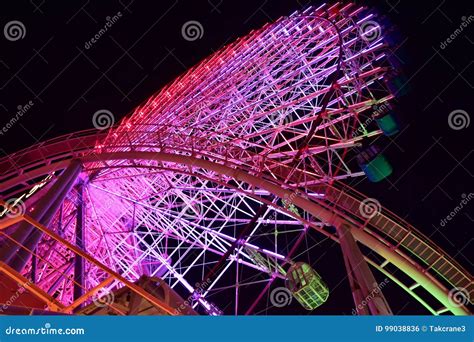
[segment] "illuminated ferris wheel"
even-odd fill
[[[317,254],[306,238],[315,233],[340,244],[357,314],[392,314],[389,305],[371,271],[381,272],[433,313],[468,314],[473,288],[471,275],[412,226],[344,184],[343,180],[363,176],[376,183],[390,175],[392,168],[374,142],[379,136],[396,134],[399,128],[394,113],[394,83],[397,73],[387,59],[388,48],[377,16],[353,4],[336,4],[297,12],[252,32],[225,47],[180,76],[115,126],[109,128],[110,113],[104,112],[95,117],[96,130],[75,133],[36,145],[0,160],[0,191],[4,199],[0,256],[2,277],[28,283],[29,309],[86,314],[252,314],[264,306],[279,307],[279,296],[293,297],[303,310],[316,310],[332,295],[325,279],[331,276],[317,273]],[[423,287],[437,304],[416,292]]]

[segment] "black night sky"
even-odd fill
[[[131,0],[81,1],[10,0],[0,2],[1,27],[11,20],[20,20],[27,27],[24,39],[12,42],[0,37],[0,127],[6,124],[19,106],[33,100],[34,106],[5,134],[0,136],[0,157],[43,140],[71,132],[92,128],[92,116],[99,109],[109,109],[119,120],[164,85],[224,45],[256,28],[311,4],[318,5],[320,1],[296,0],[188,0],[135,1]],[[455,110],[463,110],[470,116],[474,116],[473,95],[473,69],[474,20],[450,43],[442,49],[441,45],[473,12],[472,1],[367,0],[355,2],[373,7],[390,21],[398,32],[397,43],[393,53],[400,63],[408,81],[406,88],[407,94],[399,99],[398,109],[404,123],[403,132],[385,142],[386,153],[395,169],[387,182],[375,183],[355,179],[350,183],[360,191],[379,200],[383,205],[407,220],[433,240],[472,273],[474,205],[470,203],[451,221],[443,227],[439,224],[462,200],[462,195],[473,192],[473,125],[456,131],[448,126],[448,115]],[[342,281],[345,271],[339,248],[325,241],[314,252],[324,254],[319,265],[314,266],[333,290],[329,302],[312,314],[351,314],[352,300],[347,280]],[[423,308],[392,283],[386,287],[386,296],[395,314],[428,314]],[[203,38],[187,42],[181,35],[181,25],[190,20],[198,20],[204,28]],[[84,46],[104,24],[106,17],[115,15],[119,10],[123,15],[105,35],[88,49]]]

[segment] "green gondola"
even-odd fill
[[[298,262],[291,266],[287,273],[286,287],[290,290],[294,298],[307,310],[313,310],[323,304],[328,299],[329,293],[329,289],[318,273],[306,263]]]
[[[400,129],[400,128],[395,115],[393,111],[391,111],[387,113],[376,117],[375,120],[380,129],[383,131],[384,135],[388,136],[392,136],[398,133]]]
[[[357,156],[357,161],[362,170],[366,175],[368,179],[372,182],[378,182],[388,177],[392,173],[393,169],[389,162],[387,160],[382,153],[378,150],[376,146],[371,146],[366,149]]]

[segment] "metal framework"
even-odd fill
[[[338,181],[363,175],[354,159],[362,144],[382,133],[371,119],[371,108],[394,99],[384,82],[390,66],[385,62],[386,44],[381,36],[368,38],[362,27],[376,16],[352,4],[335,4],[298,12],[259,29],[223,48],[172,82],[111,130],[79,132],[38,144],[0,160],[0,191],[5,201],[4,219],[0,221],[2,236],[1,258],[12,275],[16,271],[33,280],[37,292],[55,299],[49,309],[69,313],[92,301],[99,292],[105,294],[124,286],[155,305],[165,314],[184,314],[180,309],[162,302],[133,283],[144,275],[160,278],[190,303],[197,312],[212,314],[250,314],[277,279],[284,279],[297,249],[304,249],[311,265],[317,256],[301,244],[312,229],[341,244],[348,271],[363,290],[355,297],[357,305],[374,285],[362,280],[372,275],[366,262],[402,287],[434,315],[449,311],[455,314],[468,314],[466,305],[452,302],[450,291],[461,287],[470,295],[473,289],[472,276],[431,241],[401,219],[384,209],[367,219],[360,210],[364,197]],[[391,313],[382,294],[371,303],[368,313]],[[422,286],[439,301],[438,307],[415,291]],[[414,281],[405,284],[388,266],[393,265]],[[11,203],[24,203],[26,211],[14,216]],[[374,251],[379,257],[363,254],[356,241]],[[250,300],[251,308],[241,306]],[[362,264],[361,271],[353,268]]]

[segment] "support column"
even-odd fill
[[[66,196],[74,184],[82,169],[82,164],[77,160],[73,160],[44,196],[39,200],[30,216],[45,225],[49,224]],[[21,248],[16,244],[9,240],[0,248],[0,260],[8,264],[17,271],[21,271],[32,255],[28,250],[34,250],[41,238],[42,232],[38,230],[28,222],[22,221],[11,235],[12,238],[28,249]]]
[[[76,246],[85,252],[86,252],[85,247],[84,217],[85,217],[83,196],[84,188],[84,184],[81,180],[77,187],[77,212],[76,217],[75,238]],[[84,259],[80,255],[76,254],[74,260],[74,286],[73,295],[74,301],[84,295]],[[78,309],[82,307],[79,305]]]
[[[31,280],[34,285],[36,282],[37,264],[37,260],[36,253],[37,249],[34,250],[35,254],[33,254],[32,259],[31,276]]]
[[[362,315],[392,315],[392,312],[385,298],[370,269],[351,232],[349,227],[345,223],[341,223],[336,227],[337,231],[352,292],[355,303],[357,314]]]
[[[359,304],[363,302],[364,298],[364,295],[361,288],[356,280],[352,270],[351,264],[348,257],[347,258],[347,253],[343,252],[343,258],[348,278],[352,294],[356,308],[355,309],[355,313],[359,315],[370,315],[369,309],[367,305],[363,305],[359,308]],[[342,250],[342,243],[341,248]]]

